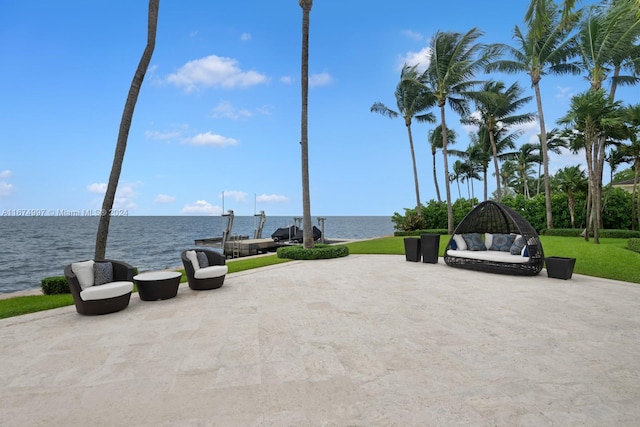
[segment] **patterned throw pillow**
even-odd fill
[[[94,265],[94,286],[103,285],[103,284],[113,282],[113,266],[111,262],[96,262]]]
[[[490,244],[489,250],[498,251],[509,252],[513,244],[515,239],[515,235],[507,234],[494,234],[491,245]]]
[[[197,257],[200,268],[204,268],[209,267],[209,264],[207,256],[204,252],[196,252]]]
[[[487,249],[482,239],[480,234],[476,233],[471,233],[469,234],[463,234],[463,238],[467,246],[467,249],[473,251],[482,251]]]
[[[525,241],[523,237],[521,236],[517,236],[519,237],[516,237],[510,249],[510,254],[515,255],[519,255],[523,252],[522,251],[525,246]]]

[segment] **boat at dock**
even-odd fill
[[[302,243],[303,237],[303,232],[299,225],[303,219],[298,217],[294,218],[295,224],[288,227],[279,228],[272,234],[270,238],[262,238],[262,232],[267,218],[263,210],[254,216],[259,219],[258,224],[255,229],[253,239],[246,235],[232,235],[234,215],[233,209],[222,215],[227,218],[227,224],[222,234],[222,237],[215,237],[194,240],[197,246],[204,246],[218,249],[228,258],[234,258],[261,254],[275,251],[280,247],[294,245]],[[321,240],[324,244],[323,231],[313,225],[313,233],[314,241]],[[325,218],[317,218],[323,230]]]

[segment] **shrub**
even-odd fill
[[[65,276],[55,276],[42,279],[41,284],[41,288],[44,295],[70,294],[70,291],[67,280]]]
[[[632,251],[640,253],[640,238],[630,238],[627,243],[628,249],[632,250]]]
[[[618,238],[640,238],[640,231],[613,229],[601,229],[599,232],[599,237]],[[541,230],[541,235],[549,236],[572,237],[584,237],[583,235],[584,229],[565,229],[556,228],[552,229],[547,229]],[[589,236],[593,236],[593,232],[591,232]]]
[[[421,229],[423,230],[403,231],[398,231],[394,232],[394,236],[419,236],[422,234],[436,234],[447,235],[449,230],[445,229]]]
[[[349,250],[347,246],[343,245],[334,245],[316,244],[314,248],[308,249],[298,245],[282,247],[277,249],[277,254],[278,258],[283,258],[299,260],[328,259],[349,256]]]

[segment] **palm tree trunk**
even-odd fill
[[[484,201],[487,201],[488,196],[487,169],[486,167],[483,167],[483,174],[484,192]]]
[[[299,0],[299,5],[303,8],[302,31],[302,56],[301,83],[302,97],[301,120],[301,150],[302,172],[303,221],[303,246],[308,249],[313,248],[314,244],[313,239],[313,232],[311,219],[310,196],[309,169],[308,144],[308,65],[309,17],[312,4],[312,0]]]
[[[445,119],[445,106],[443,103],[440,107],[441,112],[442,142],[443,147],[442,147],[444,171],[445,175],[445,182],[447,205],[447,215],[448,217],[447,222],[448,234],[452,235],[454,230],[453,223],[453,213],[451,199],[450,184],[449,180],[448,157],[447,151],[448,133],[446,124]]]
[[[547,138],[540,90],[538,82],[534,82],[534,87],[540,125],[540,137],[544,174],[545,205],[546,214],[547,229],[553,229],[553,224],[551,202],[551,193],[548,163],[547,142]]]
[[[494,135],[492,129],[488,132],[489,134],[490,142],[492,151],[494,167],[496,174],[495,173],[496,179],[497,201],[500,202],[502,197],[500,179],[498,159],[497,148]],[[486,194],[485,197],[486,200]]]
[[[106,249],[110,220],[110,213],[113,207],[116,192],[120,176],[130,129],[133,116],[139,93],[155,47],[159,6],[159,0],[149,0],[148,13],[148,24],[147,43],[134,75],[128,94],[121,119],[112,168],[104,198],[97,232],[94,259],[98,260],[105,259]]]
[[[441,201],[441,198],[438,181],[437,177],[436,160],[436,150],[434,149],[432,150],[433,170],[433,174],[434,182],[436,193],[438,203],[442,202]]]
[[[410,123],[407,128],[409,138],[413,169],[414,177],[414,181],[416,196],[416,210],[418,217],[422,218],[422,213],[419,189],[418,174],[416,162],[414,147],[411,129]]]
[[[571,225],[572,228],[575,228],[575,198],[572,192],[570,190],[567,195],[568,195],[568,205],[570,213],[570,217]]]

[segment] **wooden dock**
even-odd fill
[[[224,252],[225,255],[232,258],[256,255],[260,253],[274,252],[278,247],[290,245],[287,243],[277,243],[271,238],[253,239],[249,239],[247,235],[240,238],[235,237],[229,240],[225,243]],[[222,238],[217,237],[215,238],[211,238],[199,239],[195,241],[195,245],[202,246],[213,247],[222,249]]]

